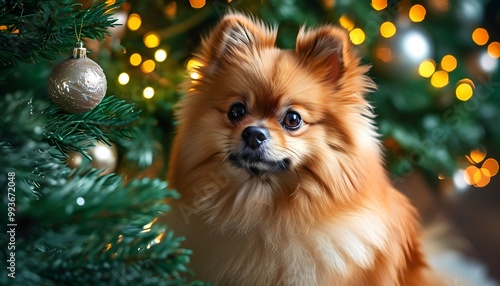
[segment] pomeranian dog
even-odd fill
[[[185,247],[193,250],[190,265],[198,279],[222,285],[431,285],[431,273],[421,252],[419,219],[416,211],[406,197],[392,187],[385,170],[381,148],[373,122],[372,110],[364,95],[375,88],[375,84],[365,75],[369,67],[361,65],[344,29],[328,25],[312,29],[301,29],[297,37],[295,50],[285,50],[275,47],[277,30],[255,19],[235,12],[228,13],[202,43],[194,58],[202,64],[197,70],[198,78],[187,83],[186,95],[179,103],[176,115],[179,124],[172,151],[168,180],[183,196],[175,203],[167,223],[179,234],[186,237]]]

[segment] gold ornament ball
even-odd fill
[[[86,57],[86,50],[83,46],[83,42],[78,42],[76,47],[73,50],[73,56],[57,65],[53,70],[49,78],[48,89],[51,100],[62,109],[70,113],[82,113],[91,110],[101,102],[106,93],[107,87],[107,83],[105,75],[101,67],[94,61]]]
[[[113,144],[110,146],[106,144],[101,142],[97,142],[94,147],[87,150],[88,155],[93,159],[90,163],[90,166],[96,169],[104,169],[99,175],[103,175],[115,172],[118,162],[118,154],[116,146]],[[79,168],[85,160],[88,164],[88,161],[83,155],[78,152],[70,151],[69,153],[68,166],[72,168]]]

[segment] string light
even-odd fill
[[[149,32],[145,34],[143,38],[143,41],[146,47],[150,48],[154,48],[157,47],[160,43],[160,38],[158,34],[154,32]]]
[[[139,29],[142,23],[142,19],[141,19],[140,15],[134,13],[129,15],[127,22],[127,26],[131,31],[135,31]]]
[[[468,184],[479,188],[488,185],[492,177],[498,174],[499,168],[498,161],[493,158],[489,158],[485,160],[486,156],[486,152],[478,149],[471,151],[469,155],[465,156],[472,165],[467,167],[464,171],[463,177],[465,182]],[[484,161],[479,169],[476,165],[482,162],[484,159]]]
[[[498,174],[499,168],[499,163],[493,158],[488,158],[488,159],[484,161],[481,168],[484,169],[488,170],[489,173],[491,177],[492,177]]]
[[[135,53],[130,56],[129,61],[132,66],[137,66],[141,64],[142,60],[142,58],[140,54],[136,53]]]
[[[438,71],[434,73],[431,78],[431,83],[433,86],[437,88],[441,88],[445,86],[449,83],[449,77],[447,72],[445,71]]]
[[[155,94],[155,90],[151,87],[146,87],[145,89],[144,87],[143,93],[143,97],[147,99],[151,99],[154,95]],[[143,228],[145,229],[143,231],[149,230],[151,228],[146,228],[146,224]]]
[[[420,22],[424,20],[426,13],[426,9],[421,5],[417,4],[417,5],[412,6],[409,12],[409,16],[412,21],[415,22]]]
[[[356,29],[351,30],[349,34],[350,39],[353,44],[358,45],[362,44],[365,40],[365,34],[363,30],[359,28],[354,28]]]
[[[339,21],[340,25],[346,29],[346,30],[351,31],[354,27],[354,22],[349,18],[345,15],[342,15],[339,19]]]
[[[161,62],[165,61],[165,60],[167,57],[167,53],[166,51],[162,49],[158,49],[155,53],[154,55],[155,59],[157,62]]]
[[[187,64],[186,66],[187,70],[189,73],[190,77],[194,80],[200,79],[201,77],[201,75],[197,72],[197,68],[202,66],[202,64],[196,60],[194,59],[190,59]]]
[[[124,72],[122,73],[118,76],[118,80],[119,84],[124,85],[125,85],[129,82],[130,78],[128,74]]]
[[[206,3],[206,0],[189,0],[191,7],[194,8],[198,9],[204,7]]]
[[[419,75],[425,78],[429,78],[430,77],[434,74],[435,70],[435,62],[432,60],[425,60],[420,63],[418,70]]]
[[[446,71],[449,72],[450,72],[456,69],[457,65],[457,61],[455,57],[451,55],[445,55],[441,61],[441,68]]]
[[[492,58],[486,50],[479,55],[479,64],[482,69],[486,72],[491,72],[495,71],[498,65],[498,59],[496,58]]]
[[[150,72],[154,71],[156,65],[154,61],[150,59],[143,62],[141,66],[141,71],[145,73],[152,73]]]
[[[499,58],[500,56],[500,43],[498,42],[493,42],[489,44],[487,50],[489,56],[493,58]]]
[[[173,1],[167,5],[164,10],[164,13],[167,17],[172,18],[176,15],[177,11],[177,3],[174,1]]]
[[[389,38],[395,35],[396,31],[396,29],[395,25],[391,22],[387,21],[387,22],[382,23],[380,27],[380,31],[381,35],[385,38]]]
[[[372,0],[371,3],[372,7],[376,10],[379,11],[385,9],[387,6],[387,0]]]
[[[476,44],[481,46],[486,44],[488,42],[489,38],[488,32],[483,28],[477,28],[473,31],[472,36],[473,41],[476,43]]]
[[[466,101],[470,99],[472,97],[473,93],[473,89],[471,85],[465,82],[458,84],[455,91],[456,95],[457,98],[462,101]]]
[[[402,50],[404,54],[408,59],[413,61],[419,63],[426,58],[430,58],[430,44],[428,39],[425,34],[418,30],[413,30],[403,34],[403,36],[401,40]]]

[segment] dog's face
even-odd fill
[[[196,57],[202,64],[198,71],[200,78],[189,83],[187,94],[179,106],[178,117],[180,125],[172,156],[170,179],[176,188],[193,189],[209,184],[211,173],[223,171],[228,185],[208,191],[209,196],[215,192],[227,200],[252,197],[254,201],[273,201],[273,196],[281,192],[286,197],[303,195],[309,197],[326,195],[341,201],[356,187],[358,174],[352,174],[359,164],[370,163],[363,151],[379,153],[370,119],[371,115],[363,95],[374,86],[364,75],[368,68],[359,65],[359,60],[354,54],[345,31],[331,26],[326,26],[313,30],[301,30],[298,35],[295,50],[283,50],[275,47],[276,31],[238,14],[231,14],[226,16],[203,43]]]

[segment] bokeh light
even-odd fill
[[[339,21],[340,25],[346,29],[346,30],[351,31],[354,27],[354,23],[350,18],[345,15],[342,15],[339,19]]]
[[[359,28],[354,28],[356,29],[351,30],[349,34],[350,39],[353,44],[358,45],[362,44],[365,40],[366,37],[364,32],[363,30]]]
[[[497,69],[498,65],[498,58],[495,58],[491,57],[487,51],[485,51],[479,54],[478,62],[479,60],[479,65],[483,71],[488,72],[493,72]]]
[[[449,72],[450,72],[456,69],[457,65],[457,61],[455,57],[451,55],[445,55],[441,61],[441,68],[446,71]]]
[[[206,0],[189,0],[191,7],[194,8],[198,9],[204,7],[206,3]]]
[[[131,31],[135,31],[139,29],[142,23],[142,19],[141,19],[140,15],[134,13],[129,15],[127,22],[127,26]]]
[[[498,42],[493,42],[489,44],[487,50],[489,56],[493,58],[499,58],[500,56],[500,43]]]
[[[425,60],[420,63],[418,71],[419,75],[425,78],[428,78],[432,76],[435,71],[435,62],[432,60]]]
[[[438,71],[434,73],[431,78],[431,83],[434,87],[439,88],[441,88],[445,86],[449,83],[449,76],[447,72],[445,71]]]
[[[396,31],[396,29],[395,25],[391,22],[387,21],[387,22],[382,23],[380,27],[380,31],[381,35],[385,38],[389,38],[395,35]]]
[[[130,56],[129,61],[131,65],[136,66],[140,65],[142,61],[142,58],[140,54],[136,53],[135,53]]]
[[[118,76],[118,81],[121,85],[125,85],[129,82],[130,78],[128,74],[124,72],[122,73]]]
[[[464,170],[463,177],[466,183],[470,185],[474,185],[476,181],[475,175],[479,170],[476,166],[472,165],[470,166],[469,166]]]
[[[165,61],[167,57],[167,53],[166,51],[162,49],[158,49],[155,53],[154,55],[155,59],[157,62],[161,62]]]
[[[371,3],[372,7],[376,10],[379,11],[385,9],[387,6],[387,0],[372,0]]]
[[[154,32],[149,32],[145,34],[143,38],[143,41],[146,47],[150,48],[154,48],[157,47],[160,43],[160,38],[158,34]]]
[[[415,22],[420,22],[424,20],[426,13],[426,9],[421,5],[417,4],[417,5],[412,6],[409,12],[409,16],[412,21]]]
[[[488,170],[489,173],[491,177],[492,177],[498,174],[499,169],[499,165],[498,161],[493,158],[488,158],[488,159],[484,161],[481,168],[484,169]]]
[[[474,42],[478,45],[484,45],[488,42],[489,38],[488,32],[483,28],[477,28],[473,31],[472,36],[472,38]]]
[[[150,73],[155,70],[156,65],[154,61],[150,59],[143,62],[141,66],[141,71],[145,73]]]
[[[413,30],[405,33],[401,39],[402,49],[403,54],[410,60],[414,62],[419,63],[423,60],[430,57],[430,52],[431,48],[427,37],[421,31],[417,30]]]
[[[471,85],[467,83],[463,82],[465,83],[459,83],[457,86],[455,91],[456,95],[457,98],[462,101],[466,101],[470,99],[472,97],[473,93],[473,89]]]
[[[478,149],[476,149],[471,151],[469,157],[470,155],[470,161],[471,159],[473,163],[479,163],[483,161],[486,157],[486,152]]]
[[[154,95],[155,94],[155,90],[151,87],[146,87],[145,89],[144,87],[143,93],[143,97],[147,99],[151,99]]]

